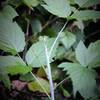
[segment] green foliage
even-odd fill
[[[100,19],[100,12],[99,11],[91,10],[80,10],[82,11],[78,11],[72,15],[72,18],[79,20],[84,20],[84,21],[92,19]]]
[[[1,68],[0,69],[0,81],[2,81],[3,82],[5,87],[9,89],[10,89],[11,85],[10,79],[9,78],[6,72]]]
[[[63,86],[61,86],[62,92],[63,90],[63,95],[66,97],[70,97],[70,96],[69,92],[65,89],[64,90]]]
[[[35,80],[33,76],[29,73],[22,75],[20,77],[21,82],[22,81],[26,81],[27,82],[34,81]]]
[[[2,10],[0,13],[0,15],[2,18],[2,16],[6,18],[4,19],[8,19],[12,21],[13,18],[19,15],[17,13],[15,10],[15,9],[8,5],[6,5]],[[1,19],[1,18],[0,18],[0,19]]]
[[[30,70],[31,72],[31,68],[27,67],[23,60],[18,57],[10,56],[0,56],[0,68],[1,68],[7,73],[14,75],[19,73],[20,74],[25,74],[29,72]]]
[[[76,93],[79,92],[82,97],[86,100],[96,98],[97,99],[98,94],[97,94],[100,89],[96,88],[100,86],[99,82],[100,73],[98,69],[100,69],[100,42],[99,37],[96,37],[100,31],[98,27],[100,20],[100,12],[98,9],[98,4],[100,4],[100,0],[5,0],[0,3],[2,9],[0,12],[0,86],[2,81],[5,87],[12,90],[11,85],[16,85],[16,82],[20,81],[26,81],[27,87],[28,87],[26,92],[29,90],[33,92],[44,94],[44,93],[52,100],[53,93],[54,91],[55,95],[55,99],[59,100],[59,96],[63,100],[67,97],[71,97],[72,99],[81,100],[81,97]],[[18,75],[17,81],[11,78]],[[56,93],[53,88],[56,84]],[[66,75],[62,72],[66,70]],[[58,68],[63,68],[63,71],[60,69]],[[42,97],[38,98],[42,100]],[[90,27],[93,26],[93,29]],[[58,85],[60,88],[58,89]],[[59,83],[57,82],[62,81]],[[46,99],[46,97],[43,98]],[[15,86],[16,87],[19,85]]]
[[[9,6],[8,5],[5,9],[4,7],[4,11],[6,11],[6,13],[1,12],[0,15],[0,49],[1,49],[7,52],[12,52],[10,53],[15,54],[18,52],[24,51],[23,50],[25,46],[25,39],[24,34],[21,29],[18,25],[17,23],[12,21],[12,17],[13,19],[17,14],[14,10],[14,9]]]
[[[70,63],[68,62],[62,63],[57,67],[62,68],[64,68],[64,71],[67,71],[67,75],[68,73],[72,81],[74,94],[75,95],[77,91],[79,91],[81,95],[85,98],[89,98],[95,96],[96,94],[96,79],[95,81],[96,76],[96,72],[92,69],[91,69],[93,66],[97,67],[95,66],[100,66],[100,55],[99,57],[100,53],[97,51],[100,49],[99,44],[100,46],[100,42],[99,40],[94,43],[91,43],[88,48],[88,50],[85,46],[81,40],[75,50],[76,58],[79,62],[81,64],[75,63]],[[85,67],[89,66],[90,69],[89,69]]]
[[[100,0],[75,0],[75,4],[76,2],[79,6],[88,7],[98,4],[100,4]]]
[[[32,31],[35,35],[40,32],[41,32],[42,28],[41,22],[37,19],[34,19],[34,21],[33,19],[31,23]]]
[[[87,99],[88,98],[95,96],[96,85],[95,76],[96,78],[95,71],[94,70],[86,68],[79,64],[75,63],[71,63],[65,62],[66,63],[62,63],[57,67],[62,68],[64,68],[64,71],[68,70],[67,71],[67,75],[68,73],[70,78],[71,78],[73,86],[74,96],[78,90],[82,96]]]
[[[34,81],[29,83],[28,82],[28,87],[30,91],[34,91],[34,92],[38,91],[44,93],[46,92],[42,89],[44,88],[41,88],[40,84],[36,81]],[[50,93],[49,84],[50,83],[46,80],[41,78],[37,78],[42,85],[45,89],[47,93]]]
[[[64,33],[63,31],[60,37],[60,40],[62,44],[63,44],[66,49],[68,49],[73,45],[76,40],[76,39],[75,35],[70,32],[66,31]]]
[[[44,40],[40,40],[40,41],[32,45],[28,51],[26,55],[26,60],[28,65],[34,67],[40,67],[46,65],[46,60],[45,51],[45,47]],[[46,42],[48,49],[49,51],[51,47],[55,39],[56,38],[48,38]],[[57,49],[57,45],[56,45],[52,53],[50,61],[51,62],[54,60],[51,58],[55,57],[55,54]]]
[[[91,58],[89,59],[87,48],[85,46],[81,40],[77,47],[75,51],[76,55],[76,59],[80,62],[80,64],[86,67],[91,61]]]
[[[87,48],[86,48],[82,41],[81,40],[77,47],[75,51],[76,55],[76,59],[80,62],[81,65],[85,66],[85,67],[94,62],[96,62],[98,63],[98,59],[96,59],[100,54],[98,51],[100,50],[100,46],[98,45],[100,45],[100,41],[99,40],[94,43],[90,44],[90,45],[87,50]],[[96,64],[97,63],[95,63],[95,64]]]
[[[21,1],[31,9],[34,9],[31,7],[35,7],[40,3],[39,0],[23,0]]]
[[[61,17],[65,18],[71,14],[71,9],[68,1],[66,0],[43,0],[46,4],[41,5],[45,8],[45,9],[51,13],[60,17]]]

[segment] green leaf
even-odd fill
[[[56,54],[55,59],[62,59],[63,58],[65,53],[66,53],[66,49],[62,46],[58,46]]]
[[[2,81],[3,82],[5,87],[9,89],[10,89],[11,85],[10,79],[9,78],[6,72],[1,68],[0,69],[0,81]]]
[[[90,68],[94,68],[100,66],[100,40],[98,40],[95,42],[90,44],[88,48],[88,50],[90,53],[90,55],[94,55],[94,58],[89,65]]]
[[[7,18],[12,21],[13,18],[19,15],[17,13],[14,9],[15,8],[10,7],[12,6],[6,5],[0,13],[0,16],[4,16],[3,17]]]
[[[41,22],[37,19],[33,19],[35,20],[32,20],[31,24],[32,30],[35,35],[40,32],[42,31],[42,27]]]
[[[41,2],[39,0],[23,0],[21,1],[31,9],[34,9],[31,7],[35,7]]]
[[[96,56],[93,60],[94,61],[90,61],[92,62],[88,65],[89,68],[93,68],[100,67],[100,55]]]
[[[40,40],[40,41],[32,45],[28,51],[26,55],[26,58],[27,64],[33,67],[40,67],[47,64],[46,61],[45,48],[44,44],[44,40]],[[49,51],[51,47],[55,39],[56,38],[48,38],[46,42],[46,44],[48,48]],[[56,44],[55,48],[54,48],[52,53],[51,56],[50,62],[54,61],[52,59],[54,56],[55,58],[57,46]]]
[[[0,15],[0,49],[6,51],[7,52],[11,52],[13,54],[17,54],[15,53],[20,52],[24,50],[25,44],[25,39],[24,34],[21,29],[15,21],[14,23],[11,19],[17,15],[15,13],[13,9],[12,11],[12,8],[6,11],[6,14],[5,14],[1,12]],[[7,8],[7,7],[5,8],[6,10]],[[9,8],[9,5],[8,7]]]
[[[75,35],[70,32],[66,31],[64,33],[63,31],[60,37],[60,40],[63,45],[64,45],[66,49],[68,49],[73,45],[76,40],[76,39]]]
[[[31,72],[31,68],[26,66],[26,65],[23,60],[18,57],[10,56],[0,56],[0,68],[1,68],[7,73],[12,74],[10,75],[21,74],[25,74],[29,72],[30,70]]]
[[[16,8],[20,6],[22,2],[20,1],[22,0],[6,0],[6,3],[15,7],[16,7]]]
[[[98,4],[100,4],[100,0],[75,0],[75,4],[76,2],[79,6],[84,7],[88,7]]]
[[[84,42],[80,41],[75,51],[76,57],[76,58],[79,62],[81,65],[86,66],[89,64],[88,54],[87,49],[83,43]]]
[[[75,0],[68,0],[70,3],[71,4],[75,4]],[[66,1],[67,1],[67,0],[66,0]]]
[[[28,81],[26,82],[34,81],[35,80],[31,73],[26,73],[25,75],[21,75],[20,78],[21,81],[26,81],[24,82]]]
[[[45,9],[51,13],[60,17],[61,17],[65,18],[71,14],[71,9],[68,1],[66,0],[43,0],[46,4],[41,5],[45,8]]]
[[[94,70],[90,69],[84,67],[79,64],[75,63],[68,63],[66,62],[61,64],[57,67],[62,68],[64,68],[65,72],[66,70],[68,75],[69,74],[70,79],[71,78],[73,86],[74,96],[78,90],[80,94],[86,99],[92,97],[96,95],[96,79],[95,81],[96,74]]]
[[[38,91],[42,93],[45,93],[44,89],[46,90],[47,93],[50,93],[49,82],[48,81],[42,78],[40,78],[38,77],[37,79],[39,80],[40,84],[37,81],[33,81],[33,82],[28,83],[28,87],[30,91],[36,92]],[[41,84],[44,87],[44,89],[43,88],[42,89],[40,85]]]
[[[99,50],[100,52],[100,48],[99,44],[100,46],[100,41],[99,40],[95,42],[90,44],[87,50],[87,48],[86,48],[82,41],[81,40],[77,47],[75,51],[76,57],[76,58],[80,63],[80,64],[84,66],[88,66],[88,65],[92,67],[93,65],[95,67],[99,65],[100,63],[99,61],[100,57],[99,59],[100,54]]]
[[[43,67],[40,67],[37,72],[37,76],[40,77],[47,77],[45,70],[44,71]]]
[[[95,42],[90,44],[88,48],[89,52],[96,53],[98,55],[100,55],[100,40],[98,40]]]
[[[78,11],[71,16],[73,18],[79,20],[84,20],[87,21],[85,20],[96,19],[100,19],[100,11],[90,10],[80,10],[82,11]]]
[[[63,95],[66,97],[70,97],[70,93],[65,89],[64,88],[62,85],[60,87],[63,92]]]

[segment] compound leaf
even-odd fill
[[[67,71],[67,73],[71,79],[72,80],[74,95],[75,95],[78,90],[79,92],[83,97],[87,99],[88,98],[92,97],[96,95],[96,79],[95,81],[96,74],[94,70],[90,69],[87,68],[82,66],[82,65],[76,63],[72,63],[64,62],[66,63],[62,63],[57,67],[62,68],[64,68],[64,71]]]

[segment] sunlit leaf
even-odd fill
[[[40,3],[39,0],[22,0],[22,2],[30,8],[32,9],[32,7],[35,7]]]
[[[33,82],[28,83],[28,88],[30,91],[37,92],[37,91],[42,93],[45,93],[44,89],[46,90],[47,93],[50,93],[49,82],[46,80],[42,78],[37,78],[39,80],[40,84],[37,81],[33,81]],[[40,86],[40,84],[43,86],[43,88]],[[43,89],[43,88],[45,88]]]

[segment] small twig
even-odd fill
[[[30,22],[28,18],[27,21],[26,34],[25,33],[26,37],[27,38],[29,34],[29,30]],[[27,50],[27,43],[26,41],[26,45],[23,52],[23,59],[25,62],[25,57]],[[30,16],[31,12],[31,11],[30,8],[28,13]]]
[[[57,85],[54,89],[54,90],[64,82],[70,78],[71,77],[67,77],[64,79],[59,83]]]
[[[94,35],[98,33],[99,31],[100,33],[100,30],[98,30],[86,36],[85,40]]]
[[[29,30],[30,22],[31,21],[27,20],[27,25],[26,32],[26,36],[30,35],[29,34]],[[30,16],[31,12],[31,11],[30,8],[28,13]]]
[[[42,30],[43,30],[48,26],[50,25],[58,19],[58,17],[55,17],[55,18],[51,20],[52,16],[51,16],[47,22],[43,27]]]
[[[49,59],[50,57],[54,47],[57,42],[57,41],[59,38],[62,32],[65,28],[68,23],[68,21],[67,21],[62,28],[58,34],[52,46],[51,47],[49,54]]]

